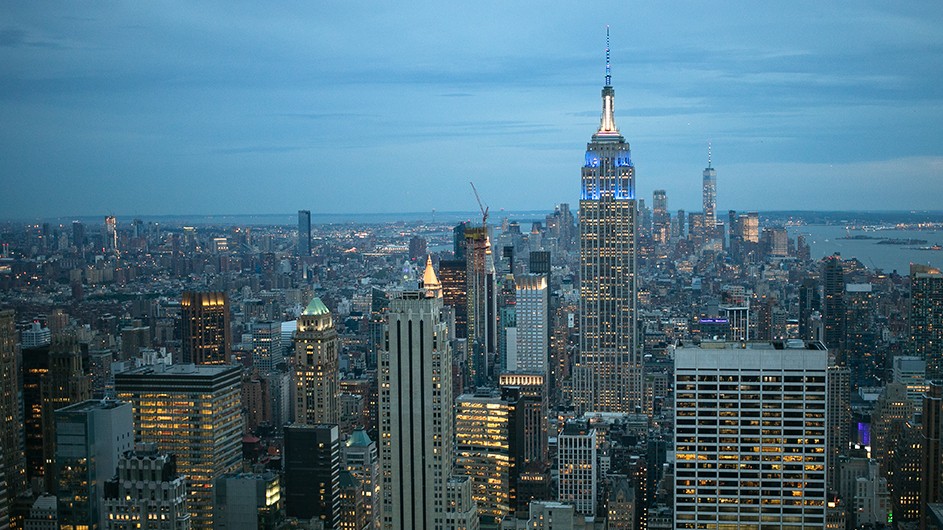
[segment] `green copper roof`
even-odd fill
[[[302,315],[325,315],[330,314],[330,311],[320,299],[319,297],[315,296],[310,302],[303,312]]]
[[[364,447],[369,446],[372,442],[367,433],[364,429],[356,429],[351,435],[347,442],[347,447]]]

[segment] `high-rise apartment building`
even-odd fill
[[[784,343],[703,343],[699,346],[675,349],[675,528],[724,527],[751,529],[766,528],[824,528],[826,511],[826,389],[828,353],[820,343],[791,341]]]
[[[105,482],[113,477],[117,468],[120,455],[133,447],[132,408],[130,404],[111,400],[89,400],[62,408],[55,411],[56,431],[56,446],[55,461],[57,481],[55,491],[58,501],[58,512],[60,528],[65,530],[96,529],[104,528],[106,519],[102,502],[105,495]]]
[[[575,381],[578,410],[633,412],[641,403],[641,364],[637,344],[637,247],[637,206],[635,192],[635,172],[629,145],[616,126],[614,114],[614,91],[611,81],[607,43],[606,83],[602,90],[602,113],[600,126],[587,146],[584,164],[581,171],[580,226],[580,338],[579,365]]]
[[[311,256],[311,214],[310,210],[298,210],[298,226],[297,255],[303,257]]]
[[[943,379],[943,274],[936,268],[912,263],[910,270],[911,286],[910,336],[913,354],[926,360],[927,380]]]
[[[338,339],[331,312],[318,297],[314,297],[299,317],[294,338],[294,348],[295,389],[294,398],[296,423],[313,425],[323,423],[330,424],[337,423],[339,410],[338,399],[339,392],[338,381],[339,374]]]
[[[0,315],[0,421],[4,427],[0,432],[0,482],[6,485],[6,495],[11,499],[25,491],[27,482],[24,449],[24,430],[21,416],[20,377],[16,347],[15,313],[11,310],[1,310]]]
[[[516,358],[513,366],[509,359],[507,368],[510,371],[519,371],[546,374],[548,370],[549,354],[549,302],[547,276],[542,274],[516,275],[514,284],[516,292],[515,316],[517,333],[516,338]]]
[[[229,299],[225,292],[201,292],[187,291],[182,294],[181,303],[181,346],[183,363],[201,364],[229,364],[231,357],[231,339]]]
[[[425,289],[395,293],[391,299],[385,335],[385,347],[380,356],[379,375],[380,399],[379,415],[383,505],[382,510],[382,528],[428,530],[443,527],[448,507],[443,495],[453,462],[452,359],[446,323],[441,320],[442,294],[434,273],[428,267],[424,277],[435,281],[424,281]]]
[[[104,496],[102,502],[106,530],[138,530],[142,529],[165,530],[190,530],[191,518],[188,507],[186,477],[178,472],[175,456],[159,452],[155,444],[136,444],[134,449],[125,452],[118,458],[116,474],[104,484]]]
[[[340,530],[340,487],[341,457],[338,425],[318,424],[316,425],[293,425],[285,427],[285,465],[284,469],[286,496],[285,496],[287,516],[303,519],[318,518],[327,530]]]
[[[242,462],[241,445],[243,429],[240,396],[241,370],[240,366],[220,365],[195,365],[147,366],[114,375],[117,398],[132,403],[134,418],[135,442],[154,443],[160,452],[176,455],[178,472],[188,476],[189,504],[193,528],[208,530],[213,527],[213,488],[216,477],[238,470]]]

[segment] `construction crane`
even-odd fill
[[[487,228],[487,221],[489,208],[483,205],[478,192],[473,182],[470,181],[470,183],[474,193],[482,215],[482,226]]]

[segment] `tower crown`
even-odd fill
[[[621,140],[622,138],[615,121],[614,112],[614,90],[611,84],[610,48],[609,41],[609,29],[607,25],[607,34],[605,78],[605,85],[602,90],[602,95],[603,105],[600,126],[597,132],[593,136],[593,141]]]

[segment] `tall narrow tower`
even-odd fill
[[[708,148],[708,163],[703,172],[703,202],[705,235],[708,239],[713,238],[717,220],[716,215],[716,203],[717,181],[716,170],[712,167],[711,152],[711,147],[709,143]]]
[[[637,288],[636,269],[637,209],[635,193],[635,175],[629,144],[620,133],[614,119],[614,90],[611,84],[607,28],[606,83],[602,90],[603,107],[600,126],[587,146],[582,174],[579,222],[580,226],[580,365],[574,377],[576,404],[582,410],[632,412],[641,402],[641,369],[637,347],[636,296]]]
[[[422,290],[397,293],[391,299],[385,335],[385,347],[379,358],[379,402],[380,448],[382,479],[382,528],[386,530],[443,528],[449,510],[443,495],[453,462],[453,439],[452,357],[448,339],[448,324],[441,319],[442,301],[441,286],[428,261]]]
[[[338,336],[334,326],[332,314],[319,297],[314,297],[298,319],[298,328],[294,335],[295,345],[295,391],[293,400],[295,404],[295,421],[300,424],[312,425],[321,423],[332,424],[338,422],[338,376],[339,372],[338,345]]]

